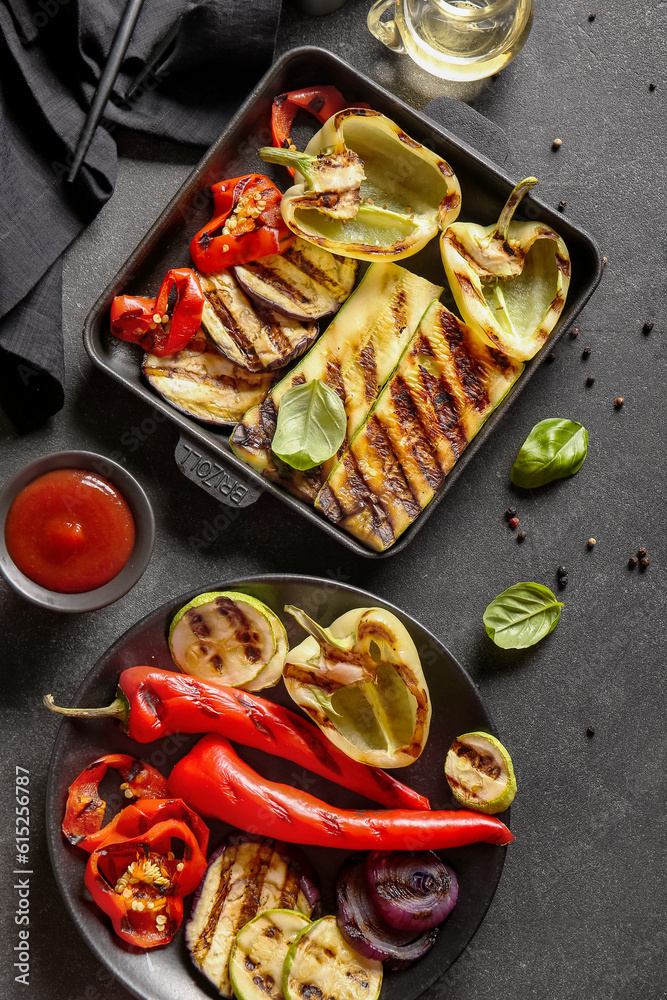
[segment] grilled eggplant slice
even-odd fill
[[[273,381],[272,373],[252,373],[238,366],[209,346],[203,331],[199,331],[185,349],[172,355],[159,358],[148,353],[143,357],[142,371],[149,384],[176,409],[209,425],[222,426],[236,423],[249,408],[264,399]]]
[[[215,346],[234,363],[254,372],[266,371],[285,366],[304,352],[318,336],[318,322],[308,319],[304,324],[298,319],[290,319],[263,304],[253,303],[246,296],[230,271],[223,270],[206,275],[198,275],[206,299],[202,316],[202,325]]]
[[[392,545],[434,497],[453,465],[519,376],[524,366],[491,346],[436,301],[425,314],[391,378],[316,499],[316,507],[330,519],[376,551],[384,551]]]
[[[237,934],[258,913],[277,908],[299,911],[309,918],[319,904],[319,891],[313,881],[312,871],[306,858],[292,846],[266,839],[232,836],[212,857],[194,903],[191,917],[185,928],[186,942],[194,963],[223,995],[230,996],[232,992],[229,971],[230,954]]]
[[[274,254],[249,264],[236,266],[233,271],[243,289],[256,301],[287,316],[298,320],[311,322],[334,313],[349,296],[354,287],[358,265],[358,261],[335,255],[298,237],[291,247],[282,255]]]
[[[280,462],[271,451],[280,400],[290,387],[318,378],[337,392],[343,401],[347,417],[347,434],[339,455],[365,418],[381,387],[394,368],[430,301],[441,293],[441,288],[393,263],[377,263],[370,266],[358,287],[341,309],[324,334],[305,357],[272,390],[267,398],[248,412],[234,430],[230,442],[235,453],[254,468],[302,499],[312,503],[337,461],[337,456],[307,472],[299,472]]]

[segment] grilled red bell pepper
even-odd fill
[[[186,346],[200,327],[205,298],[197,276],[191,268],[178,268],[169,270],[162,283],[157,297],[153,299],[126,295],[114,297],[111,309],[111,332],[120,339],[140,344],[148,352],[160,357],[176,353]],[[174,285],[176,289],[176,302],[170,315],[169,311],[169,296]]]
[[[111,919],[116,933],[124,940],[137,947],[148,948],[168,943],[179,928],[183,915],[183,898],[197,887],[206,869],[206,856],[195,834],[186,823],[176,819],[168,819],[155,825],[140,835],[100,846],[90,855],[85,874],[85,884],[93,899]],[[183,842],[181,851],[175,842]]]
[[[251,174],[213,184],[211,189],[214,201],[214,216],[196,235],[191,242],[190,252],[196,267],[203,273],[215,272],[234,265],[256,260],[271,254],[282,254],[296,238],[284,223],[280,209],[282,194],[268,178],[262,175]]]
[[[470,811],[348,810],[335,808],[303,791],[262,778],[238,757],[227,740],[216,735],[206,735],[173,769],[168,781],[170,793],[183,798],[191,807],[205,815],[222,819],[244,830],[294,843],[358,850],[436,850],[463,846],[478,842],[506,845],[515,839],[508,828],[497,818]]]
[[[273,145],[282,148],[292,148],[291,129],[297,112],[301,108],[310,112],[323,124],[332,116],[350,105],[336,87],[323,85],[285,93],[277,96],[274,100],[272,108],[272,127]],[[368,108],[369,104],[361,103],[351,106]],[[290,174],[294,177],[294,169],[288,167]]]
[[[289,710],[241,689],[210,684],[189,676],[146,666],[138,666],[124,670],[120,676],[116,700],[109,707],[98,709],[68,709],[55,706],[50,695],[44,699],[47,708],[60,714],[78,717],[116,717],[131,738],[141,743],[147,743],[174,733],[216,733],[238,742],[289,760],[325,778],[386,806],[423,810],[429,808],[428,800],[380,769],[353,761],[331,744],[316,726]]]
[[[287,92],[277,96],[274,100],[272,108],[272,123],[273,145],[278,147],[289,148],[291,144],[290,134],[292,125],[299,108],[309,111],[323,123],[334,114],[348,106],[341,92],[333,86],[317,86],[298,91]]]
[[[165,778],[151,766],[128,755],[120,754],[110,754],[98,758],[86,767],[70,786],[62,828],[65,837],[73,844],[91,851],[101,844],[119,818],[120,811],[111,823],[102,826],[107,804],[99,795],[99,786],[109,767],[118,771],[124,780],[119,789],[124,793],[123,804],[127,805],[128,799],[164,799],[167,795],[167,784]]]

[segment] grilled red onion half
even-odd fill
[[[427,931],[415,938],[415,931],[400,930],[389,925],[377,910],[367,883],[364,855],[354,855],[344,864],[339,874],[336,890],[338,908],[337,921],[342,934],[357,952],[366,957],[381,961],[388,970],[400,970],[408,967],[427,953],[434,943],[438,932],[437,927]]]
[[[410,930],[414,933],[435,927],[447,917],[455,905],[458,895],[458,883],[454,871],[432,851],[414,852],[391,851],[383,852],[370,852],[366,859],[365,868],[367,883],[375,906],[386,922],[397,929]]]

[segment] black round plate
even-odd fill
[[[417,763],[393,773],[430,798],[432,808],[456,807],[444,777],[444,757],[454,737],[467,731],[493,730],[489,715],[472,681],[447,650],[426,628],[387,602],[354,587],[325,579],[288,575],[227,581],[191,592],[165,604],[127,631],[98,661],[73,700],[76,706],[106,705],[112,701],[120,672],[130,666],[145,665],[174,669],[165,638],[173,614],[198,593],[215,590],[240,590],[261,600],[280,614],[285,604],[295,605],[326,625],[355,606],[380,606],[396,614],[410,631],[420,655],[431,694],[433,714],[428,746]],[[152,764],[166,774],[198,737],[175,736],[141,746],[125,736],[114,720],[67,720],[60,727],[51,762],[47,792],[47,829],[50,855],[59,890],[79,931],[96,956],[141,1000],[199,1000],[220,995],[190,962],[182,929],[169,946],[144,952],[123,943],[113,933],[109,920],[88,897],[82,881],[88,855],[65,842],[60,829],[69,785],[86,765],[102,754],[124,751]],[[486,843],[438,853],[455,869],[460,883],[459,902],[442,927],[432,951],[407,971],[385,974],[381,1000],[413,1000],[445,972],[467,946],[486,913],[498,883],[506,850]],[[355,807],[368,803],[348,791],[313,776],[289,762],[239,747],[239,753],[264,776],[303,788],[337,806]],[[338,870],[349,853],[341,850],[305,848],[321,878],[325,912],[333,912],[333,891]],[[301,640],[305,634],[289,615],[283,615],[291,645]],[[260,694],[294,707],[281,684]],[[215,847],[228,827],[211,823],[211,848]]]

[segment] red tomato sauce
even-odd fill
[[[39,477],[20,492],[10,507],[5,524],[5,539],[9,555],[20,571],[38,585],[57,593],[81,593],[96,589],[112,580],[126,564],[133,550],[135,535],[134,520],[126,501],[110,482],[91,472],[71,469],[58,469]]]

